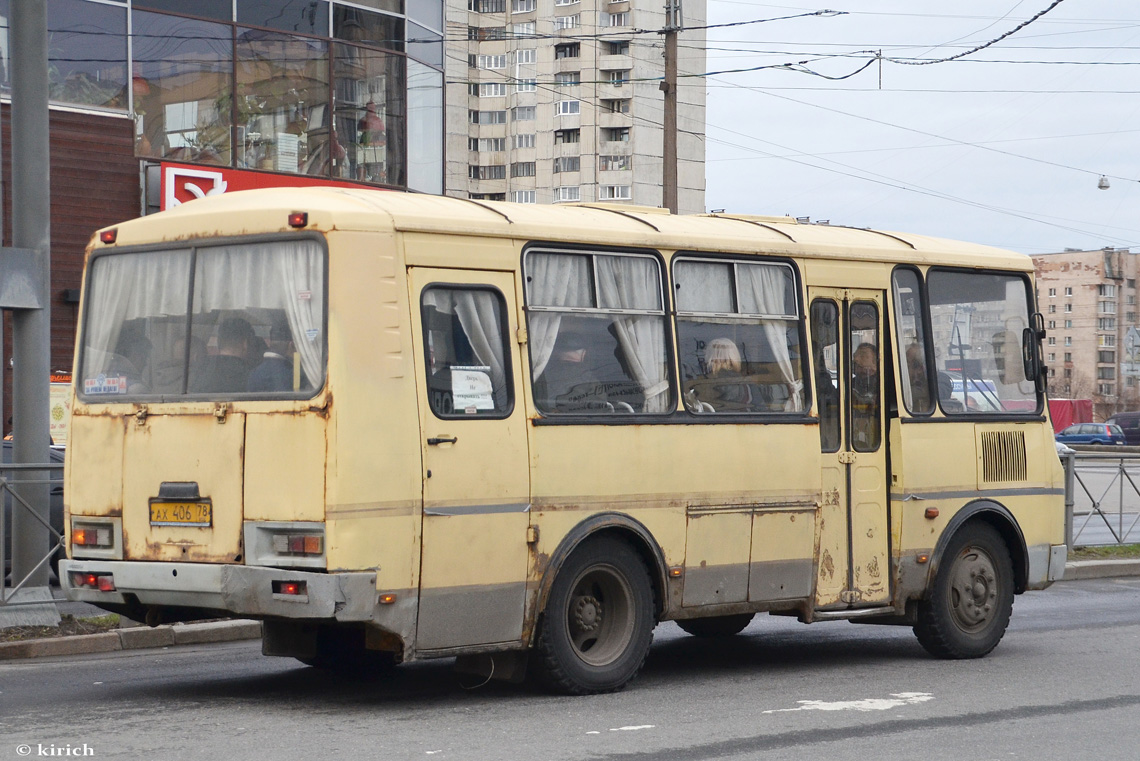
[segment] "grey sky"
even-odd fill
[[[844,225],[906,231],[966,240],[1032,253],[1075,247],[1140,246],[1140,3],[1115,0],[1064,0],[1055,9],[1000,43],[953,62],[916,66],[885,61],[839,82],[785,68],[716,75],[708,79],[706,207],[739,213],[804,215]],[[1053,0],[959,0],[953,4],[904,0],[864,0],[815,4],[802,1],[709,0],[708,24],[782,17],[828,9],[847,11],[847,15],[790,19],[709,30],[707,67],[709,72],[790,63],[833,78],[855,72],[881,49],[883,57],[916,60],[950,57],[1002,35],[1051,5]],[[1101,174],[1109,176],[1109,190],[1097,189]]]

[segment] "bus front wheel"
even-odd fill
[[[618,691],[635,678],[647,657],[655,624],[653,598],[648,571],[640,557],[627,543],[610,537],[589,540],[573,552],[555,577],[535,644],[537,678],[548,688],[568,694],[586,694]]]
[[[974,523],[963,527],[952,539],[945,552],[928,598],[919,605],[918,618],[914,631],[920,643],[933,656],[949,659],[981,658],[994,649],[1004,634],[1012,612],[1014,579],[1010,553],[998,532],[988,524]]]

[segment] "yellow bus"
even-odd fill
[[[1047,587],[1065,568],[1063,480],[1046,411],[1031,261],[1021,254],[927,237],[727,214],[675,216],[657,209],[605,204],[520,205],[366,190],[320,188],[253,191],[210,197],[98,232],[89,249],[82,298],[66,478],[68,556],[60,571],[67,595],[151,624],[225,615],[263,621],[263,652],[335,669],[455,656],[460,669],[509,680],[529,674],[556,691],[586,693],[619,690],[637,675],[656,624],[671,619],[693,636],[725,636],[740,632],[757,613],[911,626],[925,649],[943,658],[979,658],[995,648],[1008,625],[1014,594]]]

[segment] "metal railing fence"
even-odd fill
[[[1140,542],[1140,454],[1083,451],[1067,453],[1060,457],[1066,473],[1066,542],[1068,546],[1122,544]]]
[[[22,472],[62,471],[64,464],[56,462],[41,464],[0,464],[0,501],[3,505],[3,516],[0,520],[0,606],[10,606],[44,604],[39,601],[15,601],[14,597],[40,569],[50,562],[57,550],[64,546],[64,536],[32,508],[28,503],[13,487],[20,485],[51,484],[59,485],[61,482],[50,477],[19,477]],[[21,579],[12,578],[10,587],[3,583],[9,572],[9,542],[8,535],[15,510],[25,510],[47,529],[54,542],[37,564]],[[8,472],[15,472],[15,477],[8,477]]]

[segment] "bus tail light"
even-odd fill
[[[308,222],[308,216],[307,212],[293,212],[288,215],[288,223],[290,227],[297,228],[302,228],[307,226]]]
[[[72,572],[70,576],[73,587],[78,588],[94,589],[103,592],[111,592],[116,591],[113,575],[104,573]]]
[[[98,548],[110,548],[113,544],[113,533],[111,527],[88,527],[80,528],[76,527],[72,533],[72,543],[74,546]]]
[[[309,555],[318,556],[323,553],[323,537],[317,534],[307,533],[274,533],[272,540],[272,546],[275,553],[282,555]]]
[[[302,597],[307,596],[307,583],[304,581],[288,581],[276,580],[272,582],[272,590],[274,594]]]

